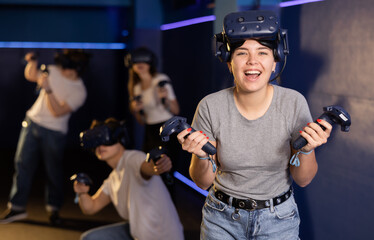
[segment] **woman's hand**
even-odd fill
[[[182,145],[182,149],[188,152],[196,155],[201,158],[209,156],[206,152],[202,150],[202,148],[208,141],[208,137],[201,131],[196,131],[192,133],[189,132],[193,129],[189,128],[180,132],[177,136],[178,142]]]
[[[133,111],[137,113],[138,113],[143,110],[143,104],[141,100],[132,100],[130,104],[130,106],[132,110]]]
[[[326,143],[331,133],[332,129],[332,125],[330,124],[326,121],[321,119],[317,119],[317,122],[326,128],[324,131],[317,123],[312,122],[307,124],[307,126],[302,130],[304,131],[300,131],[300,135],[306,139],[308,143],[301,149],[301,151],[306,152],[308,152]]]

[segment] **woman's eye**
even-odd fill
[[[259,52],[259,55],[268,55],[268,53],[266,52]]]

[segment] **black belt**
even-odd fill
[[[272,199],[267,200],[263,200],[247,199],[239,199],[232,197],[232,203],[231,205],[236,208],[244,209],[249,211],[259,209],[266,208],[270,207],[270,200]],[[280,204],[286,201],[292,194],[292,187],[290,187],[290,188],[287,192],[280,196],[273,198],[273,206],[279,205]],[[230,204],[229,200],[230,196],[220,190],[214,189],[215,191],[215,197],[225,203]]]

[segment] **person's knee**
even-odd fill
[[[85,233],[81,234],[80,239],[81,240],[88,240],[87,233],[88,232],[83,232]]]
[[[96,235],[94,231],[87,231],[85,232],[81,235],[80,240],[100,240],[100,237]]]

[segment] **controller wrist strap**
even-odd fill
[[[200,157],[196,155],[199,159],[204,160],[209,160],[212,164],[213,169],[213,173],[217,172],[216,171],[216,167],[217,168],[216,164],[213,159],[212,159],[210,155],[207,156],[209,157]]]
[[[305,155],[309,155],[313,150],[308,151],[310,152],[299,151],[293,155],[291,159],[290,160],[290,164],[295,166],[298,167],[300,166],[300,161],[298,157],[299,154],[301,153]]]

